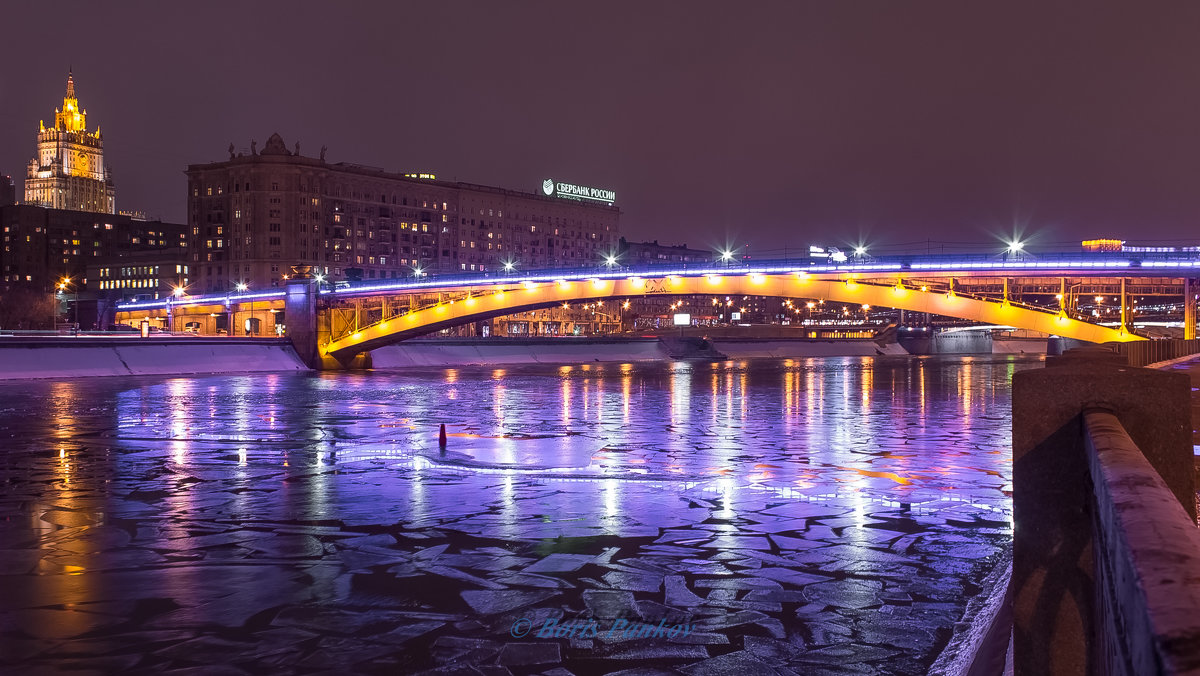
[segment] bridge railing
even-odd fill
[[[1124,357],[1126,363],[1130,366],[1141,367],[1147,365],[1200,354],[1200,339],[1154,339],[1125,343],[1118,343],[1110,344],[1113,350]]]
[[[1189,377],[1185,374],[1127,367],[1114,360],[1112,353],[1094,349],[1095,359],[1082,352],[1054,362],[1049,368],[1018,372],[1013,379],[1014,538],[1012,582],[1014,674],[1195,674],[1200,667],[1200,535],[1197,531]]]
[[[816,274],[890,274],[919,276],[923,273],[946,272],[994,272],[996,276],[1020,276],[1029,274],[1091,276],[1134,271],[1149,276],[1181,276],[1200,274],[1200,252],[1084,252],[1075,251],[1014,255],[980,254],[911,254],[852,257],[841,263],[811,258],[773,258],[726,262],[717,260],[638,265],[608,265],[601,263],[584,266],[517,269],[512,271],[456,272],[323,285],[322,293],[344,294],[369,293],[376,289],[415,289],[453,285],[473,285],[518,282],[529,279],[552,280],[558,277],[578,278],[592,276],[606,278],[724,273],[777,272],[807,271]],[[124,302],[117,305],[120,310],[145,309],[210,302],[243,302],[255,299],[283,298],[283,289],[261,291],[214,293],[179,298]]]

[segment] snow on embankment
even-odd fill
[[[235,373],[307,370],[289,343],[282,340],[255,340],[180,338],[147,339],[77,338],[66,337],[31,340],[0,337],[0,380],[100,376],[157,375],[213,373]]]

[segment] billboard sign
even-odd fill
[[[610,206],[615,203],[615,192],[611,190],[582,186],[563,182],[557,182],[552,179],[548,178],[543,181],[541,188],[545,196],[578,201],[586,201],[598,203]]]

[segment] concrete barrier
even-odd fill
[[[1189,378],[1185,375],[1124,366],[1106,358],[1090,359],[1084,354],[1068,354],[1043,369],[1018,372],[1013,379],[1014,542],[1012,583],[1014,674],[1092,674],[1115,668],[1117,673],[1197,673],[1200,662],[1188,663],[1194,653],[1183,653],[1183,661],[1172,661],[1172,645],[1185,636],[1200,646],[1200,567],[1166,546],[1161,537],[1148,540],[1159,520],[1176,524],[1160,532],[1187,541],[1178,533],[1195,528],[1195,493],[1192,460]],[[1112,426],[1085,425],[1085,411],[1106,411],[1105,423],[1115,421],[1128,439],[1117,459],[1098,450],[1113,448]],[[1133,448],[1141,459],[1136,481],[1119,478],[1122,471],[1103,469],[1127,466]],[[1156,588],[1160,584],[1173,585],[1181,600],[1197,603],[1184,613]],[[1128,646],[1125,655],[1136,655],[1136,662],[1122,667],[1124,657],[1114,657],[1117,644]],[[1136,501],[1157,505],[1148,513],[1129,510]],[[1148,664],[1148,658],[1159,666],[1146,672],[1125,668]]]
[[[1200,673],[1200,536],[1194,515],[1185,510],[1161,476],[1130,438],[1119,419],[1108,411],[1092,410],[1085,413],[1084,428],[1090,477],[1094,492],[1093,545],[1095,560],[1094,604],[1096,625],[1093,651],[1099,662],[1095,673],[1115,675]]]
[[[0,338],[0,380],[103,376],[156,375],[295,371],[308,370],[286,339],[212,339],[179,337],[150,339],[132,338],[92,338],[30,339]]]

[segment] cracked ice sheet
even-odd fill
[[[744,639],[770,635],[772,668],[800,673],[863,645],[857,671],[911,673],[928,664],[991,556],[1007,547],[1007,437],[1008,376],[1039,363],[1012,359],[855,359],[415,370],[393,373],[104,379],[1,385],[0,425],[11,440],[0,478],[9,489],[0,500],[0,567],[16,582],[0,604],[14,621],[0,626],[0,638],[24,669],[67,667],[66,657],[122,669],[165,670],[236,656],[245,667],[260,671],[319,667],[335,657],[354,670],[395,670],[433,645],[461,645],[469,663],[483,664],[512,642],[511,624],[523,616],[562,621],[604,608],[634,609],[644,619],[673,612],[711,629],[673,645],[551,639],[554,648],[509,648],[506,661],[536,661],[541,669],[598,663],[679,671],[712,655],[705,646],[732,644],[765,659],[763,646]],[[343,635],[322,637],[294,624],[313,610],[333,613],[327,625]],[[144,644],[146,649],[106,664],[105,646]],[[444,422],[452,435],[445,457],[436,446],[436,428]]]

